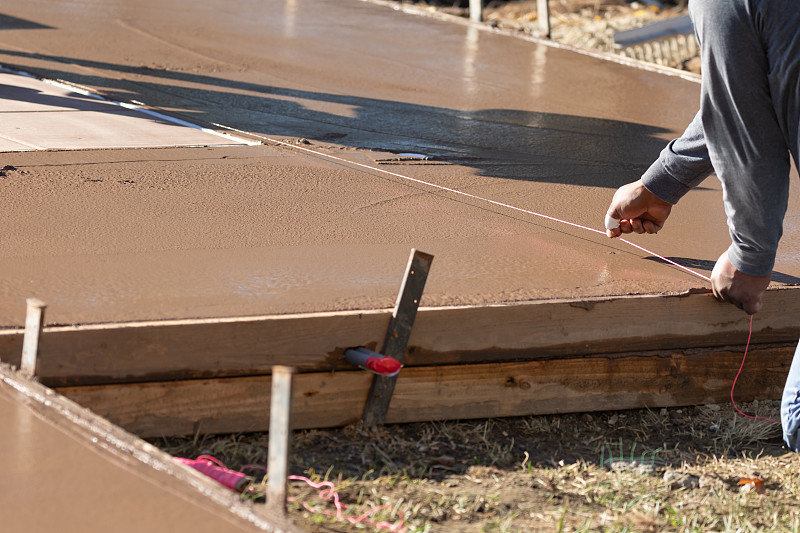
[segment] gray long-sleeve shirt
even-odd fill
[[[706,145],[702,127],[700,114],[699,112],[681,137],[670,142],[661,153],[659,157],[642,176],[642,180],[646,188],[664,201],[674,204],[691,189],[699,184],[714,171]]]
[[[729,261],[739,270],[747,274],[759,276],[771,274],[788,202],[790,151],[797,162],[800,148],[800,11],[795,0],[691,0],[690,9],[701,46],[702,79],[700,111],[680,138],[671,142],[641,178],[646,188],[663,200],[674,203],[711,173],[715,171],[723,187],[723,198],[732,243],[728,250]]]

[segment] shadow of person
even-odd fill
[[[169,108],[171,114],[199,125],[216,127],[220,124],[260,135],[298,137],[321,142],[332,142],[339,146],[376,151],[421,153],[442,163],[472,167],[481,175],[505,179],[613,188],[637,179],[663,148],[666,130],[655,126],[622,121],[565,114],[501,108],[480,109],[471,111],[388,100],[273,86],[183,71],[130,66],[92,60],[18,51],[0,50],[1,55],[48,62],[38,73],[43,76],[97,88],[104,95],[119,101],[138,100],[156,108]],[[26,98],[24,94],[0,94],[0,98]],[[82,72],[69,71],[67,65],[84,67]]]

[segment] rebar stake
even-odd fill
[[[394,358],[402,365],[407,349],[409,340],[431,264],[434,256],[417,250],[412,249],[390,323],[386,334],[382,351],[382,355]],[[366,402],[362,417],[363,424],[368,427],[375,427],[384,423],[389,407],[397,379],[397,375],[390,377],[375,374]]]

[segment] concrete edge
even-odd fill
[[[282,519],[270,516],[264,512],[255,513],[252,507],[239,499],[238,495],[222,487],[215,481],[187,467],[179,465],[173,461],[170,455],[53,390],[23,375],[8,364],[0,363],[0,384],[4,384],[15,390],[33,406],[37,413],[59,429],[71,435],[85,446],[107,452],[120,461],[139,463],[152,469],[154,475],[161,473],[186,483],[197,496],[209,498],[222,512],[226,511],[262,530],[274,533],[302,533],[301,529]],[[14,431],[12,427],[4,431]]]
[[[700,83],[701,76],[693,73],[609,53],[592,51],[538,37],[518,31],[494,27],[489,24],[475,22],[469,19],[436,11],[429,11],[412,6],[397,3],[391,0],[359,0],[359,1],[388,8],[412,15],[428,17],[442,21],[476,28],[482,31],[519,39],[553,48],[570,51],[583,55],[643,70],[680,78],[691,82]]]
[[[52,325],[43,327],[43,332],[63,332],[134,328],[144,328],[165,326],[195,325],[246,322],[272,320],[289,320],[336,317],[357,317],[367,315],[384,315],[393,313],[393,308],[379,308],[375,309],[358,309],[301,313],[243,315],[223,317],[181,318],[119,322],[105,322],[65,325]],[[555,304],[570,304],[580,307],[591,304],[621,300],[637,300],[670,297],[685,297],[697,294],[711,294],[711,289],[699,288],[678,292],[667,292],[655,294],[640,294],[548,299],[513,302],[507,302],[446,306],[419,306],[419,312],[453,311],[470,309],[513,308],[548,306]],[[24,333],[24,326],[0,326],[0,337]],[[798,290],[795,286],[769,288],[769,291]]]

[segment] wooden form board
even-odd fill
[[[109,324],[66,327],[46,327],[41,335],[37,376],[45,385],[58,386],[212,378],[269,374],[272,365],[294,366],[302,373],[351,369],[342,356],[346,348],[358,346],[379,350],[391,316],[391,310],[379,310],[207,320],[182,320],[146,323]],[[708,292],[669,296],[648,296],[572,301],[551,301],[477,307],[445,308],[421,308],[409,342],[406,366],[470,364],[547,359],[650,350],[664,350],[741,345],[747,340],[748,316],[732,306],[716,302]],[[800,289],[768,290],[764,310],[755,316],[753,342],[759,344],[796,342],[800,332]],[[22,347],[22,329],[0,331],[0,360],[18,366]]]
[[[697,349],[683,352],[665,351],[623,355],[501,363],[404,368],[401,372],[387,417],[387,423],[513,416],[638,408],[652,408],[710,403],[728,403],[732,382],[741,362],[742,350]],[[237,378],[59,388],[59,392],[130,431],[144,437],[258,431],[268,429],[271,376]],[[367,372],[351,371],[296,374],[293,395],[293,417],[295,429],[343,426],[359,421],[372,377]],[[736,389],[736,401],[779,398],[794,351],[794,344],[752,348]]]

